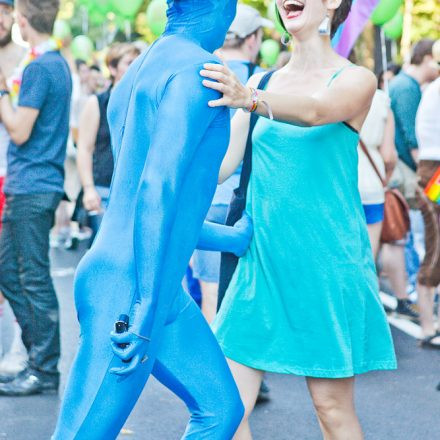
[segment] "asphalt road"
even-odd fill
[[[372,373],[360,376],[357,380],[356,394],[357,406],[365,433],[366,440],[440,440],[440,392],[435,389],[440,380],[440,352],[422,350],[417,347],[415,339],[393,328],[393,332],[400,368],[395,372]],[[270,402],[258,406],[252,417],[252,426],[255,440],[275,439],[280,440],[317,440],[321,438],[309,396],[303,378],[284,375],[268,375],[267,381],[272,393]],[[186,408],[176,397],[156,381],[151,378],[125,427],[126,431],[120,438],[130,440],[152,439],[157,440],[178,440],[183,433],[188,415]],[[60,403],[57,396],[35,396],[26,398],[0,398],[0,439],[19,440],[48,440],[54,428]],[[61,315],[63,354],[60,366],[62,373],[61,393],[64,388],[67,372],[75,354],[78,337],[78,326],[76,320],[72,294],[73,270],[82,253],[57,250],[52,252],[54,279],[61,306]]]

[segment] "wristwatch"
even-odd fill
[[[10,95],[10,94],[9,90],[5,89],[1,89],[3,90],[0,90],[0,99],[4,97],[2,96]]]

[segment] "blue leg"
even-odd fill
[[[243,410],[238,391],[224,357],[209,327],[197,307],[187,294],[181,291],[173,304],[169,318],[163,330],[160,346],[152,347],[157,355],[129,376],[122,378],[109,372],[111,368],[122,366],[121,360],[114,355],[110,347],[108,321],[114,321],[114,305],[119,299],[109,300],[107,304],[81,305],[81,343],[66,391],[57,428],[53,440],[110,440],[116,438],[137,401],[153,369],[153,374],[172,391],[185,401],[191,413],[190,421],[184,438],[222,440],[232,437],[242,418]]]
[[[241,421],[244,411],[239,395],[238,390],[228,366],[211,330],[195,304],[191,301],[174,322],[166,326],[162,343],[153,370],[153,375],[185,402],[191,414],[191,417],[183,438],[194,440],[204,439],[215,440],[226,440],[232,438]]]

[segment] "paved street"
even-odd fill
[[[392,328],[400,367],[397,372],[375,373],[364,375],[358,379],[357,392],[357,405],[365,431],[367,440],[429,440],[440,439],[440,392],[435,389],[440,380],[440,352],[428,351],[417,348],[415,339],[399,330]],[[271,389],[271,401],[258,407],[251,420],[256,440],[270,439],[283,440],[319,440],[320,436],[303,378],[280,375],[268,375],[267,382]],[[181,437],[187,417],[187,411],[180,401],[155,381],[151,380],[144,391],[140,400],[126,425],[126,432],[119,438],[130,440],[150,439],[159,440],[174,440]],[[0,439],[17,440],[48,440],[53,430],[59,407],[59,397],[36,396],[28,398],[0,398]],[[78,331],[72,297],[73,268],[80,257],[80,252],[53,251],[53,273],[61,307],[63,355],[61,366],[63,377],[62,390],[65,384],[66,375],[76,350]]]

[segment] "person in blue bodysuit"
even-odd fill
[[[134,62],[113,93],[108,106],[115,168],[108,207],[94,244],[78,266],[75,283],[75,300],[81,328],[80,347],[70,376],[53,440],[116,439],[151,373],[185,402],[192,415],[183,438],[221,440],[232,438],[243,416],[243,407],[237,388],[218,344],[196,305],[182,289],[181,282],[191,255],[199,240],[199,247],[211,248],[211,241],[226,231],[207,224],[200,238],[201,228],[216,188],[218,171],[229,142],[229,111],[225,107],[214,109],[207,107],[207,101],[220,97],[217,93],[203,87],[199,73],[205,62],[219,62],[212,52],[222,45],[227,30],[235,14],[236,0],[168,0],[168,25],[163,36]],[[130,315],[130,328],[123,334],[111,333],[119,314]]]

